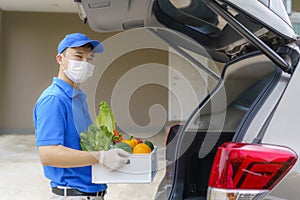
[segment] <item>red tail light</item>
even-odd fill
[[[232,195],[237,190],[242,191],[257,190],[254,193],[258,194],[260,190],[264,192],[270,190],[283,178],[296,162],[297,156],[293,151],[285,147],[266,145],[258,145],[239,143],[226,143],[219,147],[212,168],[209,181],[209,185],[210,189],[215,188],[226,193],[225,195],[228,196],[227,189]]]

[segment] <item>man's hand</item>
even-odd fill
[[[129,159],[127,158],[129,155],[129,153],[121,149],[115,148],[116,149],[111,149],[107,151],[100,151],[100,157],[99,162],[110,169],[112,171],[119,169],[128,163]]]

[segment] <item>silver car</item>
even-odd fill
[[[294,32],[286,10],[281,0],[126,0],[111,0],[107,1],[89,0],[77,0],[80,10],[80,16],[94,30],[99,32],[120,31],[137,28],[145,27],[154,35],[163,41],[183,57],[198,67],[205,75],[210,84],[206,85],[207,95],[199,101],[185,122],[171,126],[166,142],[166,152],[167,168],[165,176],[157,191],[156,199],[178,199],[237,200],[286,199],[295,200],[300,198],[300,165],[297,159],[300,152],[299,128],[300,124],[300,95],[299,91],[300,77],[299,61],[300,57],[300,39]],[[209,61],[204,64],[191,54],[207,58]]]

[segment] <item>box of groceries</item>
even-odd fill
[[[108,168],[105,167],[101,164],[96,164],[92,166],[92,182],[95,183],[148,183],[152,182],[152,181],[155,176],[157,172],[157,147],[153,147],[155,148],[150,153],[144,154],[130,154],[129,157],[130,162],[120,169],[118,170],[112,171]]]
[[[101,101],[99,107],[99,113],[93,124],[90,125],[86,131],[80,133],[80,143],[82,151],[107,151],[114,148],[119,148],[129,153],[129,162],[119,169],[113,171],[101,164],[92,165],[92,183],[148,183],[152,181],[157,171],[157,147],[153,145],[151,141],[135,137],[131,135],[127,135],[127,139],[125,139],[126,135],[122,134],[116,129],[116,125],[113,113],[105,101]]]

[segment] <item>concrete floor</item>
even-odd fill
[[[48,199],[50,193],[49,182],[43,175],[43,171],[37,154],[34,134],[0,134],[0,197],[1,200],[39,200]],[[108,184],[108,191],[105,200],[149,200],[153,199],[157,188],[164,175],[165,171],[164,149],[165,135],[163,132],[149,139],[158,147],[158,171],[152,183],[146,184]]]

